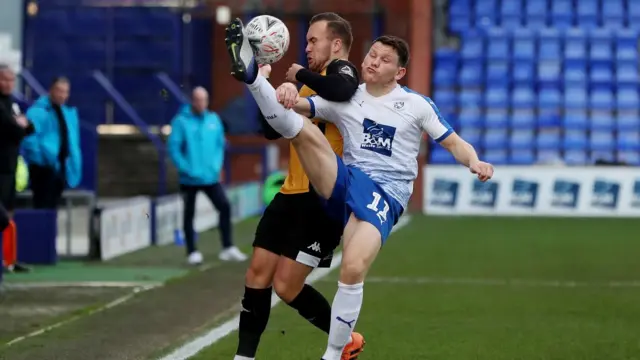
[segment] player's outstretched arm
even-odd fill
[[[295,79],[308,87],[317,93],[317,95],[329,101],[342,102],[350,100],[355,93],[359,85],[359,78],[357,70],[348,60],[335,59],[327,67],[325,76],[304,68],[296,64],[292,65],[289,71],[295,73]]]
[[[452,133],[439,143],[439,144],[449,151],[459,163],[468,167],[471,171],[473,173],[478,175],[479,180],[486,181],[490,179],[493,175],[494,170],[491,164],[480,161],[476,152],[472,145],[467,142],[455,133]]]
[[[285,108],[292,109],[297,113],[311,119],[317,117],[327,121],[334,123],[339,120],[337,108],[338,109],[342,103],[328,101],[321,97],[315,95],[307,98],[301,98],[298,93],[296,86],[291,83],[283,83],[276,91],[276,96],[278,100]]]

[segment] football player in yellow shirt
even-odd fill
[[[250,266],[246,274],[245,289],[240,317],[239,342],[235,360],[249,360],[254,359],[261,336],[266,327],[270,313],[272,289],[285,302],[315,326],[328,334],[331,321],[331,306],[325,297],[311,286],[305,283],[306,278],[315,267],[330,267],[335,248],[339,245],[344,226],[327,214],[318,196],[312,188],[295,151],[291,145],[288,174],[281,190],[268,206],[256,230]],[[304,83],[299,96],[305,97],[317,94],[331,101],[349,101],[359,85],[358,71],[347,59],[353,39],[350,23],[335,13],[323,13],[312,17],[308,31],[306,52],[309,65],[309,70],[294,63],[287,73],[287,81]],[[336,153],[342,155],[343,141],[338,129],[332,124],[316,121]],[[359,333],[353,333],[351,341],[344,349],[342,360],[357,359],[364,346],[364,339]],[[273,141],[281,136],[263,120],[264,136]],[[259,70],[267,79],[271,70],[268,64]]]

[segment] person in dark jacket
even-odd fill
[[[172,129],[167,145],[169,154],[179,173],[180,187],[184,197],[184,229],[188,263],[195,265],[200,264],[203,260],[202,254],[196,249],[193,223],[195,211],[197,193],[201,191],[209,198],[219,213],[219,227],[221,235],[223,249],[219,255],[220,260],[227,261],[243,261],[248,258],[232,243],[231,235],[231,208],[223,187],[220,183],[220,175],[224,161],[225,143],[224,126],[219,116],[214,112],[208,111],[208,92],[203,88],[199,87],[193,90],[192,99],[192,104],[183,106],[173,120],[171,124]]]
[[[48,95],[40,97],[27,111],[27,117],[32,122],[35,132],[24,140],[22,147],[25,159],[29,166],[29,171],[34,207],[38,209],[56,209],[65,188],[76,188],[80,182],[82,171],[82,159],[80,147],[79,122],[77,109],[66,105],[70,90],[70,84],[67,78],[61,77],[53,81]]]
[[[28,135],[34,131],[34,127],[21,112],[19,105],[15,103],[12,96],[12,92],[15,85],[15,74],[8,66],[0,64],[0,202],[11,215],[15,206],[15,175],[21,143],[24,137]]]

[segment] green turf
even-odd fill
[[[365,284],[365,301],[357,329],[365,335],[369,344],[360,360],[384,359],[511,360],[518,359],[597,360],[640,359],[640,342],[636,336],[640,331],[640,287],[629,282],[640,280],[640,222],[628,219],[458,218],[436,217],[414,217],[410,225],[391,237],[370,274],[372,281]],[[280,305],[274,310],[257,357],[264,359],[320,359],[326,343],[326,335],[313,328],[288,307]],[[193,359],[230,359],[235,352],[237,333],[233,334],[201,353]],[[336,287],[336,273],[316,285],[332,299]],[[611,282],[626,282],[617,287]],[[511,284],[500,282],[510,280]]]

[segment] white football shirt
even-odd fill
[[[423,131],[427,132],[435,141],[440,142],[453,133],[453,129],[443,118],[432,100],[405,87],[397,86],[392,92],[380,97],[374,97],[367,92],[365,84],[361,84],[351,100],[347,102],[331,102],[317,96],[308,97],[311,107],[311,118],[318,117],[336,125],[344,139],[344,147],[343,160],[346,165],[354,166],[362,171],[383,188],[387,194],[396,199],[405,209],[413,190],[413,183],[418,173],[417,158]]]

